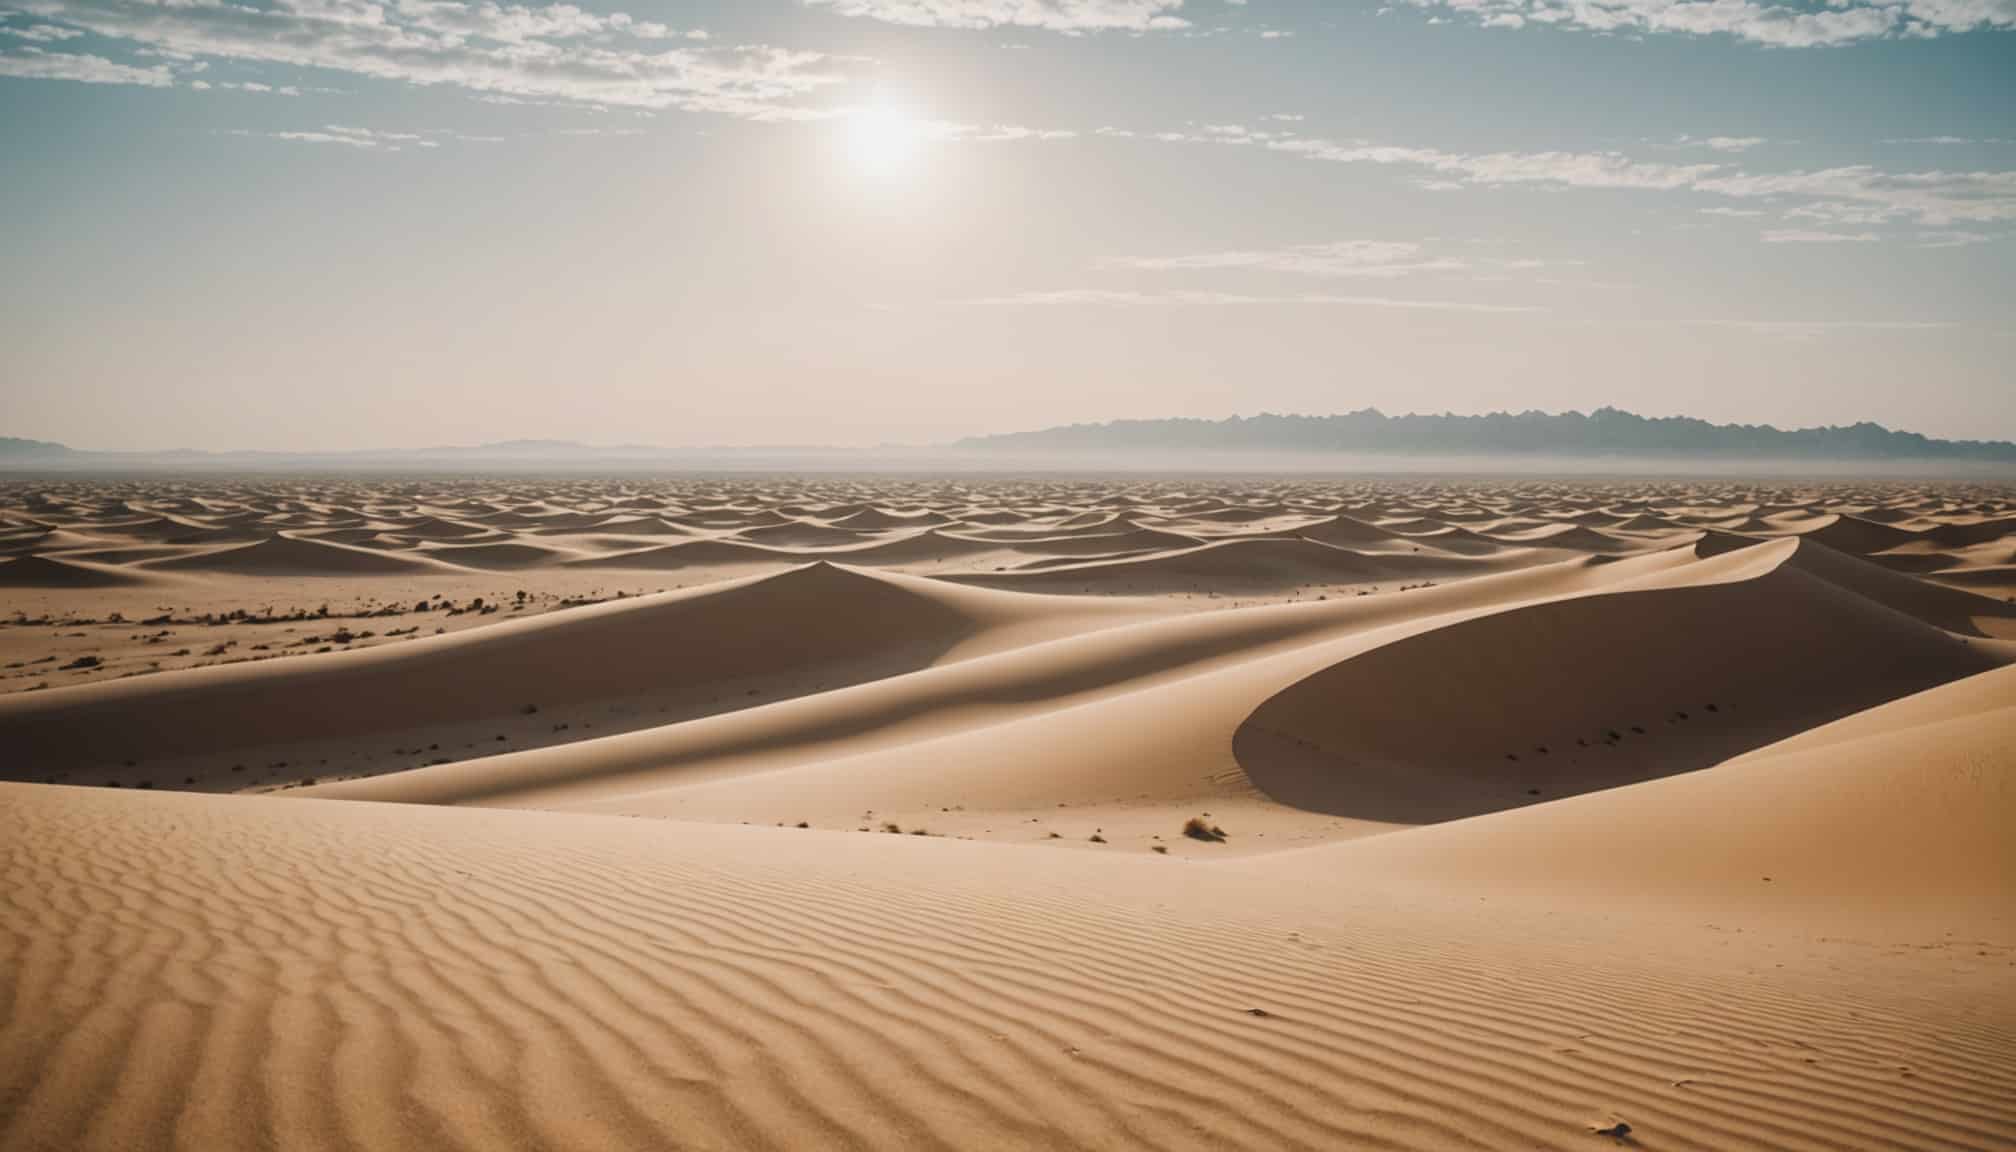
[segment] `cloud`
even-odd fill
[[[1875,242],[1880,239],[1876,234],[1867,232],[1855,233],[1842,233],[1810,230],[1783,229],[1763,231],[1760,238],[1766,244],[1781,244],[1832,245]]]
[[[2007,232],[2002,234],[1951,230],[1936,230],[1918,233],[1915,239],[1915,246],[1923,248],[1963,248],[1998,242],[2011,238]]]
[[[38,43],[51,43],[80,37],[84,34],[76,30],[49,25],[32,25],[25,27],[0,27],[0,34],[17,39]]]
[[[439,148],[443,139],[464,142],[499,142],[503,137],[464,134],[450,129],[423,129],[403,132],[330,124],[316,129],[272,131],[233,129],[222,133],[233,137],[271,139],[303,143],[333,145],[361,151],[398,152],[410,147],[428,149]]]
[[[1264,140],[1264,148],[1326,162],[1417,166],[1482,185],[1556,184],[1574,187],[1667,190],[1684,188],[1722,169],[1718,164],[1681,164],[1636,160],[1615,152],[1582,153],[1557,151],[1531,153],[1511,152],[1460,154],[1425,148],[1403,147],[1362,142],[1335,142],[1313,138],[1289,137]]]
[[[1244,270],[1274,272],[1322,278],[1358,278],[1389,279],[1427,272],[1454,272],[1468,267],[1457,259],[1427,255],[1419,243],[1406,241],[1349,240],[1269,250],[1235,250],[1162,257],[1124,259],[1111,262],[1111,266],[1148,271]]]
[[[1227,306],[1360,307],[1395,310],[1490,314],[1522,314],[1544,312],[1545,308],[1527,305],[1506,305],[1440,300],[1325,294],[1258,295],[1195,291],[1146,292],[1092,288],[1071,288],[1025,292],[1007,296],[980,298],[960,302],[970,306],[1105,306],[1109,307],[1214,305]]]
[[[1942,228],[1955,222],[1984,223],[2016,220],[2016,171],[1949,171],[1893,172],[1865,165],[1771,173],[1747,173],[1723,163],[1678,164],[1638,159],[1616,152],[1522,152],[1462,153],[1365,141],[1335,141],[1280,132],[1257,132],[1234,126],[1214,126],[1207,129],[1151,133],[1101,128],[1100,135],[1151,140],[1256,147],[1322,162],[1420,168],[1433,176],[1422,185],[1433,190],[1527,185],[1575,188],[1697,192],[1733,200],[1796,201],[1790,215],[1856,226],[1906,220]]]
[[[926,139],[942,142],[972,142],[977,143],[1068,140],[1076,138],[1080,133],[1067,129],[1037,128],[1013,124],[971,124],[943,121],[930,121],[919,124],[916,130]]]
[[[803,0],[809,6],[829,9],[845,16],[868,18],[900,25],[978,29],[1005,27],[1035,28],[1071,34],[1102,31],[1144,31],[1188,28],[1190,22],[1175,14],[1183,5],[1183,0]]]
[[[47,52],[36,47],[25,47],[16,53],[0,55],[0,76],[28,79],[55,79],[97,84],[135,85],[149,87],[167,87],[173,85],[173,73],[165,66],[137,67],[116,62],[94,55]]]
[[[342,146],[362,151],[400,151],[402,142],[434,147],[415,134],[395,133],[378,134],[365,129],[356,129],[332,125],[319,130],[259,131],[244,129],[229,130],[225,134],[236,137],[272,139],[304,143]]]
[[[613,106],[704,111],[754,119],[805,118],[822,114],[804,107],[804,98],[843,79],[828,56],[764,46],[711,47],[683,38],[668,46],[672,30],[619,13],[600,14],[563,3],[534,6],[453,0],[276,0],[261,8],[226,0],[16,0],[15,7],[42,22],[88,34],[192,70],[214,59],[323,70],[423,86],[456,87],[480,94]],[[10,75],[38,74],[17,55],[5,57]]]
[[[1508,273],[1527,272],[1557,264],[1574,262],[1455,255],[1433,250],[1428,242],[1385,240],[1346,240],[1273,249],[1211,251],[1170,256],[1124,258],[1108,261],[1104,267],[1151,272],[1244,271],[1292,275],[1321,279],[1398,279],[1422,275],[1468,275],[1474,279],[1508,280]]]
[[[1409,0],[1413,5],[1435,14],[1432,23],[1445,17],[1468,18],[1488,27],[1554,26],[1608,34],[1671,34],[1695,36],[1724,36],[1761,45],[1800,48],[1888,38],[1923,38],[1972,30],[2016,27],[2016,0],[1832,0],[1820,7],[1748,0]]]
[[[1857,221],[1910,218],[1939,226],[1955,221],[1989,222],[2016,219],[2016,171],[1959,171],[1891,172],[1864,165],[1770,174],[1724,173],[1697,180],[1693,186],[1698,190],[1738,199],[1800,199],[1813,202],[1802,214],[1813,217]]]
[[[1833,320],[1827,321],[1729,321],[1717,322],[1710,326],[1738,329],[1776,338],[1805,342],[1833,334],[1859,332],[1918,332],[1951,330],[1960,325],[1947,321]]]

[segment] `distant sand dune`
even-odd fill
[[[378,575],[423,572],[435,567],[435,562],[413,557],[318,540],[276,535],[259,542],[148,562],[146,568],[159,571],[251,575],[323,576]]]
[[[1491,569],[1476,560],[1436,553],[1363,553],[1298,538],[1222,540],[1185,550],[1026,571],[953,575],[947,579],[1017,590],[1098,593],[1163,594],[1174,592],[1236,592],[1263,589],[1279,590],[1314,584],[1397,583],[1474,575]]]
[[[146,576],[118,568],[83,562],[39,556],[26,556],[0,561],[0,587],[21,588],[82,589],[137,586],[147,583]]]

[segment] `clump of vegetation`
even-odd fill
[[[1098,832],[1095,833],[1089,837],[1089,842],[1097,844],[1104,844],[1108,841]]]
[[[1151,850],[1157,854],[1167,855],[1168,850],[1167,846],[1158,844],[1151,846]]]
[[[60,666],[59,670],[79,670],[95,668],[100,666],[102,662],[98,656],[92,655],[81,655],[67,663]]]
[[[903,831],[899,824],[893,821],[885,821],[881,827],[881,831],[886,834],[901,834]]]
[[[1185,822],[1182,828],[1183,835],[1194,840],[1213,843],[1224,842],[1228,835],[1219,827],[1200,817],[1192,817]]]

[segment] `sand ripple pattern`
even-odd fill
[[[1858,981],[1874,950],[1848,942],[1787,944],[1783,969],[1702,953],[1669,958],[1610,923],[1426,896],[1400,911],[1393,893],[1281,894],[1276,883],[1165,858],[1101,859],[950,841],[503,812],[3,786],[0,793],[0,1149],[321,1149],[1450,1148],[1598,1146],[1586,1125],[1619,1115],[1653,1148],[1980,1148],[2016,1146],[2016,1020],[2006,986],[2009,957],[1938,940],[1922,982]]]

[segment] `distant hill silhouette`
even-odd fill
[[[994,467],[1007,457],[1076,459],[1196,457],[1201,467],[1215,454],[1227,462],[1261,454],[1346,455],[1358,457],[1485,458],[1668,460],[1934,461],[2016,463],[2016,442],[1941,440],[1872,423],[1785,431],[1768,425],[1717,425],[1691,417],[1649,418],[1607,407],[1592,412],[1387,416],[1374,409],[1328,416],[1262,414],[1251,418],[1128,420],[968,438],[949,445],[852,447],[809,445],[678,447],[585,444],[558,440],[516,440],[464,446],[326,451],[85,450],[40,440],[0,437],[0,471],[183,470],[521,470],[601,468],[855,468],[893,464],[903,466]]]
[[[0,437],[0,459],[13,460],[45,459],[70,455],[71,449],[59,443],[11,437]]]
[[[1413,414],[1390,417],[1373,408],[1331,416],[1261,414],[1251,418],[1126,420],[969,438],[954,446],[969,451],[1043,453],[1154,451],[1167,452],[1295,452],[1388,455],[1633,457],[1869,460],[1910,459],[2016,461],[2016,443],[1940,440],[1871,423],[1789,430],[1766,425],[1719,425],[1691,417],[1648,418],[1606,406],[1591,413],[1495,413],[1479,416]]]

